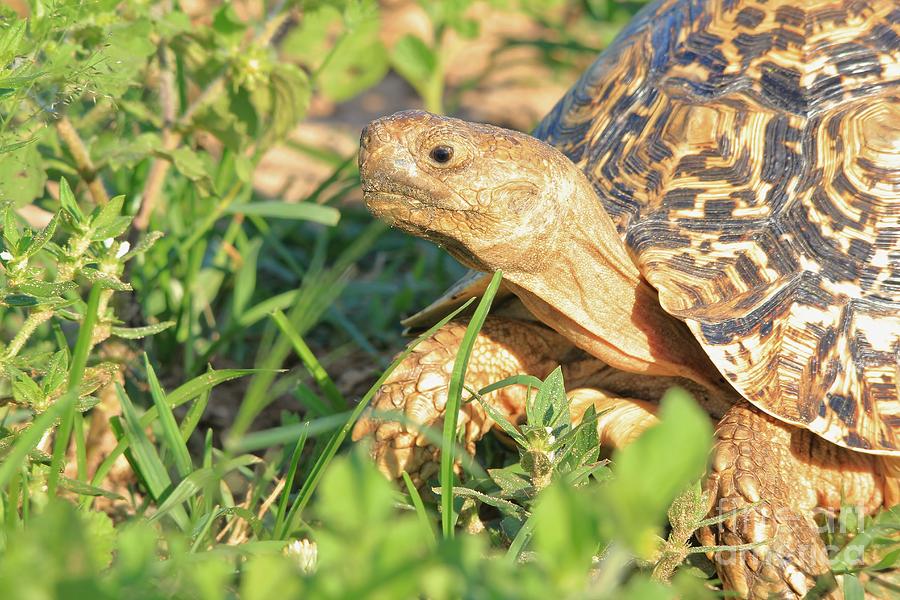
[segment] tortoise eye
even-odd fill
[[[440,164],[445,164],[451,160],[453,156],[453,148],[446,145],[438,145],[432,149],[429,155],[431,159]]]

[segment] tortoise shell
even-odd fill
[[[685,320],[721,372],[741,394],[770,415],[808,429],[837,444],[865,452],[900,454],[900,399],[900,24],[900,3],[882,0],[815,2],[665,0],[646,7],[539,125],[535,135],[560,149],[585,171],[647,280],[657,288],[663,308]]]

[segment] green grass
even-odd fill
[[[480,26],[466,11],[471,2],[423,3],[437,35],[425,41],[412,34],[385,48],[379,6],[371,0],[307,4],[261,3],[261,17],[245,21],[226,5],[216,6],[211,22],[193,22],[173,3],[87,3],[59,0],[36,4],[27,20],[0,7],[0,224],[3,248],[0,295],[0,596],[14,598],[380,598],[713,597],[717,587],[703,559],[678,546],[702,521],[695,495],[710,441],[707,418],[679,391],[664,398],[662,424],[607,464],[589,411],[581,425],[571,423],[560,370],[543,381],[523,374],[475,391],[465,385],[466,361],[501,275],[475,309],[450,381],[449,412],[507,384],[532,386],[527,422],[518,428],[491,412],[516,447],[486,438],[473,462],[459,447],[454,417],[426,435],[443,449],[440,475],[423,487],[384,481],[360,444],[348,443],[347,436],[384,381],[417,341],[401,337],[399,320],[437,298],[464,270],[438,249],[375,222],[352,198],[359,184],[354,155],[287,139],[287,132],[306,121],[311,100],[341,107],[394,72],[431,108],[454,111],[486,72],[451,85],[445,47],[453,37],[478,38]],[[533,39],[505,39],[493,57],[527,45],[556,78],[570,81],[642,3],[607,1],[535,2],[521,0],[500,8],[528,17],[543,34]],[[889,575],[897,560],[897,513],[886,511],[828,533],[848,598],[890,589]],[[323,167],[331,173],[299,203],[287,204],[254,190],[252,175],[265,151],[283,142],[304,156],[297,168]],[[45,227],[26,223],[23,206],[57,216]],[[691,519],[669,526],[676,507]],[[419,336],[423,340],[453,314]]]

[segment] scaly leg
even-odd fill
[[[397,368],[377,393],[371,408],[377,411],[400,411],[413,422],[441,430],[453,364],[467,326],[467,321],[453,321],[419,344]],[[543,378],[572,351],[572,345],[556,333],[540,325],[497,317],[490,317],[485,322],[476,340],[468,365],[465,381],[468,388],[477,389],[516,374],[525,373]],[[412,425],[391,421],[384,421],[366,414],[354,428],[352,438],[356,440],[374,433],[372,453],[380,470],[391,479],[397,479],[405,470],[419,486],[440,469],[439,449]],[[459,413],[459,428],[464,431],[464,446],[473,454],[475,443],[494,425],[477,401],[464,404]],[[522,417],[527,387],[515,384],[487,395],[486,399],[516,422]]]
[[[588,407],[591,403],[599,415],[597,419],[597,428],[601,447],[622,448],[634,440],[645,430],[659,422],[656,413],[659,405],[644,400],[623,397],[607,393],[605,390],[590,388],[578,388],[567,393],[570,400],[570,413],[575,421],[580,421]]]
[[[716,553],[714,557],[719,575],[725,587],[743,598],[802,598],[814,584],[816,577],[829,572],[829,558],[813,517],[816,508],[838,511],[842,502],[857,506],[865,513],[870,513],[884,504],[886,492],[896,485],[886,473],[879,457],[851,451],[829,443],[807,431],[781,422],[744,403],[740,403],[728,411],[718,425],[712,460],[712,470],[705,484],[710,497],[711,517],[759,502],[759,504],[698,533],[703,545],[737,545],[769,541],[750,550]]]

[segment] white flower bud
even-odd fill
[[[4,252],[0,252],[0,258],[4,261],[10,261],[14,258],[12,254],[11,253],[7,251],[2,251]]]
[[[114,238],[110,237],[103,240],[103,244],[107,249],[111,248],[111,247],[114,242]]]
[[[292,542],[284,548],[284,554],[289,557],[295,560],[300,569],[304,573],[309,574],[315,571],[317,563],[317,544],[313,541],[306,539],[301,540],[296,540]]]
[[[130,248],[130,243],[127,241],[123,241],[120,245],[116,253],[116,258],[121,258],[129,252]]]

